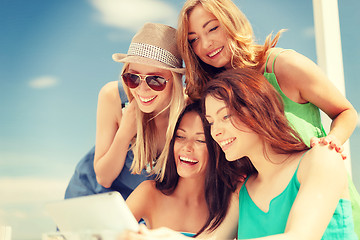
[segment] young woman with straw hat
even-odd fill
[[[121,81],[108,82],[100,91],[98,98],[96,139],[95,147],[79,162],[67,188],[64,198],[69,198],[117,190],[126,198],[139,183],[149,178],[152,173],[161,176],[164,167],[162,163],[168,152],[167,147],[174,129],[168,122],[175,122],[184,106],[182,75],[185,71],[182,67],[182,60],[176,46],[176,29],[166,25],[153,23],[146,23],[133,38],[126,54],[117,53],[112,55],[114,61],[124,63],[121,75]],[[122,102],[119,94],[123,86],[130,103],[126,108],[122,109]]]

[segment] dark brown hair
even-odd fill
[[[156,188],[166,195],[171,195],[177,187],[179,177],[175,163],[174,156],[174,147],[176,132],[183,117],[186,113],[193,112],[197,113],[200,117],[202,121],[209,158],[206,171],[205,182],[205,197],[209,212],[209,216],[206,222],[196,235],[197,236],[206,229],[211,231],[218,227],[225,217],[229,206],[231,194],[235,191],[236,186],[240,179],[238,176],[243,171],[234,164],[227,161],[224,154],[218,145],[211,137],[209,125],[201,110],[199,101],[198,101],[188,105],[180,115],[175,127],[173,136],[170,143],[170,147],[163,180],[157,180],[156,184]],[[226,173],[226,181],[223,180],[224,176],[218,173]],[[216,171],[220,167],[224,171]]]

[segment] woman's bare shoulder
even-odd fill
[[[138,202],[139,198],[142,202],[148,202],[154,199],[156,191],[155,182],[156,181],[150,180],[146,180],[139,184],[130,195],[126,201],[129,202],[133,202],[135,198]]]
[[[118,90],[118,81],[112,81],[107,83],[100,89],[99,94],[99,96],[116,97],[120,96],[119,95]]]
[[[143,191],[148,192],[153,192],[157,190],[156,187],[156,182],[153,180],[147,180],[143,181],[143,182],[139,184],[137,188],[138,188]]]
[[[306,152],[303,156],[300,163],[298,173],[299,180],[306,176],[310,175],[314,173],[318,176],[334,174],[339,176],[346,173],[345,165],[340,153],[338,153],[333,149],[330,148],[329,145],[318,144],[313,147]]]
[[[308,151],[304,157],[305,161],[309,161],[315,163],[320,164],[333,162],[339,164],[343,164],[343,161],[341,155],[334,149],[333,149],[328,145],[321,144],[317,144]]]

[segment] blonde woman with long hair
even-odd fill
[[[146,23],[133,38],[127,54],[113,53],[113,61],[124,63],[121,75],[121,80],[107,83],[100,91],[98,99],[96,139],[95,147],[79,162],[65,194],[65,198],[87,195],[116,190],[126,199],[135,187],[143,181],[154,176],[162,178],[164,164],[164,160],[167,156],[168,151],[166,147],[172,136],[174,126],[168,123],[175,123],[184,106],[184,99],[182,77],[184,70],[181,58],[176,45],[175,29],[167,25],[151,23]],[[123,85],[130,103],[122,110],[122,102],[119,94]]]

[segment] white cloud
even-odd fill
[[[360,128],[360,113],[358,113],[358,118],[357,127]]]
[[[315,31],[313,26],[309,27],[306,28],[302,30],[304,31],[302,31],[304,36],[307,38],[311,38],[314,39],[315,37]]]
[[[58,79],[52,76],[43,76],[36,78],[32,80],[29,82],[29,86],[32,88],[39,89],[49,88],[54,86],[58,84]]]
[[[167,24],[171,26],[175,27],[178,15],[178,11],[172,6],[165,2],[158,0],[90,0],[93,6],[99,11],[99,15],[96,16],[101,22],[107,25],[130,30],[135,32],[146,22],[155,22]]]

